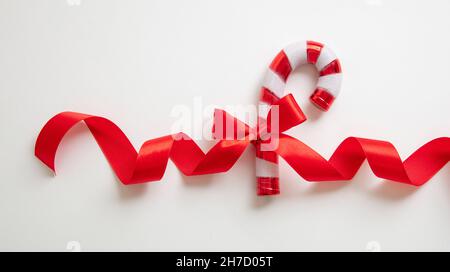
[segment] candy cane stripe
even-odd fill
[[[264,81],[263,86],[269,90],[274,94],[279,97],[285,96],[284,95],[285,81],[277,74],[273,71],[269,69],[266,74]]]
[[[307,49],[307,45],[306,41],[304,42],[299,42],[291,44],[282,50],[285,52],[285,53],[288,59],[293,70],[300,66],[308,63],[307,54],[306,55]]]
[[[323,44],[317,42],[311,41],[307,41],[307,59],[308,63],[312,64],[316,64],[318,58],[320,54],[323,47]]]
[[[336,74],[332,74],[324,76],[319,77],[317,85],[320,88],[326,89],[329,93],[335,97],[339,94],[342,79],[342,75],[343,74],[340,73]]]
[[[261,177],[258,178],[257,190],[257,194],[261,196],[262,195],[275,195],[280,193],[279,182],[279,178]]]
[[[318,71],[321,71],[322,69],[333,61],[336,60],[336,56],[333,51],[332,51],[326,46],[324,46],[321,50],[318,58],[316,64],[315,64]]]
[[[269,68],[281,77],[285,83],[287,78],[293,69],[292,68],[288,58],[283,50],[278,53],[278,54],[274,59],[270,65]]]
[[[320,108],[325,109],[327,108],[334,102],[335,98],[336,97],[331,94],[330,94],[328,90],[318,87],[317,87],[314,92],[311,96],[311,101],[313,101],[314,105],[318,106]]]
[[[323,68],[324,69],[320,70],[320,76],[323,76],[331,74],[340,73],[341,73],[341,68],[340,63],[338,59],[336,59],[334,60]]]
[[[264,87],[262,87],[261,90],[261,97],[260,101],[270,105],[274,103],[280,99],[280,98],[273,93],[271,91]],[[267,116],[267,113],[266,114]]]
[[[256,173],[258,177],[279,177],[279,169],[278,164],[258,157],[256,159]]]

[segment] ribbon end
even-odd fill
[[[38,148],[36,146],[34,154],[37,159],[42,163],[52,172],[54,176],[56,176],[56,172],[54,160],[53,158],[48,158],[42,153],[44,152],[40,152]]]
[[[43,163],[46,167],[47,170],[48,168],[49,174],[50,172],[53,177],[56,177],[57,174],[56,171],[54,164],[54,163],[47,162],[42,159],[38,156],[36,154],[36,156],[42,164]]]

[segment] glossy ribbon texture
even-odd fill
[[[163,176],[169,157],[182,173],[189,176],[219,173],[228,171],[235,163],[250,143],[257,145],[261,140],[253,135],[250,127],[221,110],[216,110],[215,123],[218,118],[225,118],[225,122],[231,122],[235,124],[242,124],[235,126],[244,130],[244,138],[230,140],[224,139],[217,142],[206,154],[199,148],[197,144],[184,133],[180,133],[146,141],[137,152],[121,129],[108,119],[102,117],[73,112],[63,112],[50,119],[40,132],[35,145],[35,155],[50,168],[55,171],[54,161],[57,149],[63,137],[75,124],[84,121],[94,137],[121,182],[125,184],[132,184],[160,180]],[[326,181],[351,180],[363,162],[366,158],[375,175],[381,178],[413,185],[419,186],[425,183],[450,160],[450,138],[446,137],[438,138],[427,143],[421,147],[402,162],[395,148],[391,143],[383,141],[352,137],[345,139],[339,146],[329,160],[326,159],[302,142],[288,135],[279,133],[278,146],[274,152],[285,160],[300,176],[309,181]],[[307,120],[291,95],[287,95],[275,104],[279,106],[279,122],[280,132],[284,131]],[[259,195],[265,195],[263,190]]]
[[[444,137],[435,139],[425,144],[403,161],[391,143],[383,141],[352,137],[345,139],[338,147],[328,161],[302,142],[282,132],[305,121],[306,118],[291,94],[285,95],[285,82],[292,70],[302,64],[314,64],[320,74],[317,87],[311,97],[311,101],[323,110],[327,110],[339,92],[341,80],[341,69],[339,61],[330,49],[317,42],[307,41],[290,45],[281,51],[271,64],[261,91],[261,98],[259,103],[258,124],[256,128],[252,128],[222,110],[215,110],[213,136],[219,141],[205,154],[190,137],[182,132],[146,141],[137,152],[121,129],[108,119],[102,117],[73,112],[62,112],[50,119],[40,132],[35,145],[35,155],[51,169],[55,171],[54,161],[59,144],[66,133],[76,124],[83,121],[88,127],[120,181],[127,185],[159,180],[163,177],[168,160],[172,160],[182,173],[189,176],[219,173],[228,171],[236,162],[250,144],[255,145],[257,161],[257,195],[279,195],[278,156],[282,157],[300,176],[309,181],[335,181],[352,179],[366,158],[375,175],[381,178],[417,186],[424,184],[450,160],[450,138]],[[230,123],[233,128],[233,137],[228,138],[220,128],[229,127]],[[264,149],[263,145],[276,143],[271,150]],[[272,118],[272,112],[276,112],[276,118]]]

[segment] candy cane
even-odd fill
[[[305,64],[314,64],[319,73],[317,86],[310,97],[311,102],[320,109],[326,111],[328,110],[339,93],[342,79],[341,68],[339,61],[331,49],[318,42],[310,41],[304,41],[289,45],[278,53],[270,65],[262,86],[260,100],[258,106],[258,115],[259,123],[265,123],[268,114],[272,104],[276,102],[286,94],[285,89],[286,81],[292,71],[298,67]],[[256,163],[257,191],[258,195],[270,195],[279,194],[279,176],[278,155],[273,151],[265,151],[260,141],[256,145]]]

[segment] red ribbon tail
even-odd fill
[[[390,142],[353,137],[346,138],[338,147],[328,161],[315,151],[302,142],[292,137],[282,134],[280,137],[279,146],[276,152],[301,176],[308,181],[319,181],[348,180],[352,179],[366,158],[375,175],[381,178],[408,184],[419,186],[425,183],[442,168],[443,168],[450,159],[450,138],[444,137],[435,139],[425,144],[412,154],[403,163],[395,148]]]

